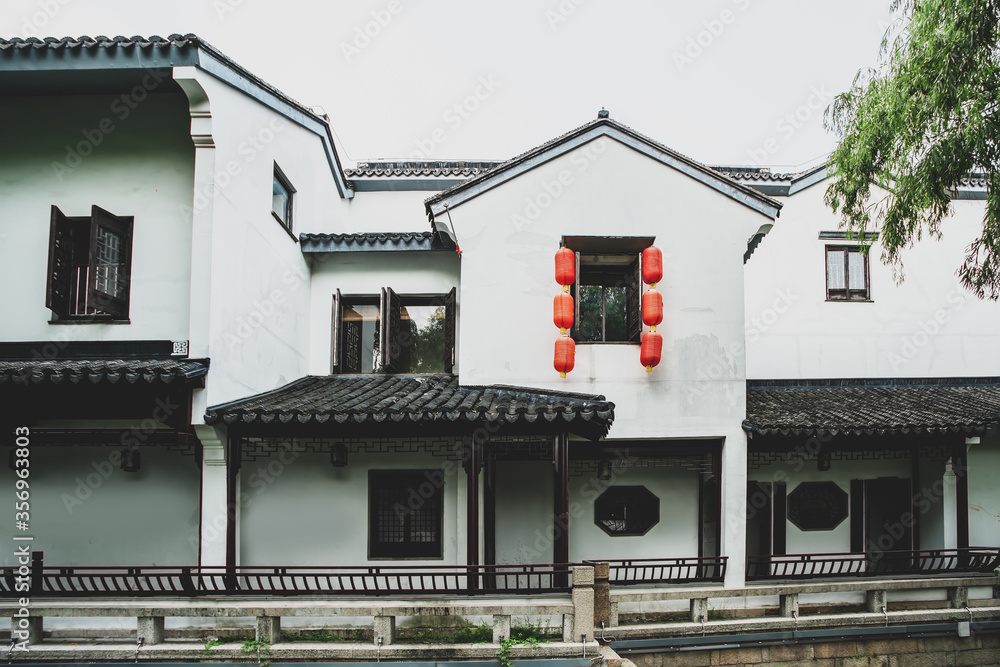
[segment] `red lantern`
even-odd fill
[[[568,329],[572,327],[574,323],[574,301],[571,295],[565,292],[561,292],[554,297],[553,310],[553,321],[556,326],[560,328],[560,333],[565,335]]]
[[[561,377],[565,378],[567,373],[573,370],[575,363],[575,343],[573,339],[569,337],[564,336],[558,338],[555,344],[554,367],[560,374]]]
[[[658,365],[661,359],[662,341],[662,336],[654,332],[648,332],[642,336],[640,361],[645,368],[647,373],[652,372],[652,368]]]
[[[662,322],[663,318],[663,302],[661,294],[653,288],[644,293],[642,300],[642,309],[643,321],[654,333],[656,330],[656,326]]]
[[[576,260],[574,251],[564,247],[558,250],[555,256],[555,276],[557,283],[563,286],[564,291],[569,291],[569,285],[573,284],[576,279],[575,272]]]
[[[653,287],[662,279],[662,253],[658,248],[651,246],[642,251],[642,267],[643,281]]]

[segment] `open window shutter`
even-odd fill
[[[383,362],[382,371],[388,373],[398,373],[400,368],[401,348],[400,342],[401,318],[401,303],[397,294],[390,288],[383,288],[382,293],[381,313],[382,341],[383,345],[381,353]]]
[[[333,295],[332,300],[331,353],[331,373],[335,373],[342,372],[341,363],[341,342],[342,320],[343,315],[341,301],[341,294],[338,288]]]
[[[641,339],[642,329],[642,288],[641,255],[630,265],[627,279],[626,296],[628,302],[627,313],[627,340],[637,342]]]
[[[132,232],[132,218],[119,218],[95,205],[92,209],[89,251],[89,278],[88,303],[117,319],[127,319],[129,302]]]
[[[456,288],[452,288],[445,299],[444,342],[444,371],[452,374],[456,358]]]
[[[786,529],[787,525],[786,510],[787,487],[785,482],[775,482],[773,485],[773,498],[772,553],[775,555],[786,555]]]
[[[571,331],[571,335],[574,340],[578,340],[578,334],[580,326],[581,300],[581,291],[580,286],[582,285],[581,272],[581,257],[579,252],[575,252],[575,280],[571,287],[571,292],[574,302],[574,323]]]
[[[70,312],[72,273],[72,252],[73,248],[72,227],[69,221],[57,206],[53,205],[51,209],[49,249],[47,278],[46,299],[45,306],[61,317],[67,317]]]
[[[850,547],[852,553],[865,553],[865,546],[864,541],[865,537],[864,504],[864,480],[855,479],[850,481]]]

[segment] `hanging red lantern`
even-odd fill
[[[557,339],[555,344],[554,367],[560,374],[561,377],[565,378],[567,373],[573,370],[575,363],[575,343],[573,339],[566,336],[562,336]]]
[[[569,291],[569,286],[575,282],[576,278],[575,272],[576,264],[576,259],[574,251],[564,247],[558,250],[555,256],[555,276],[557,283],[563,286],[564,291]]]
[[[642,314],[644,324],[650,327],[651,331],[656,332],[656,326],[662,322],[663,318],[663,302],[661,294],[653,288],[643,294],[642,303]]]
[[[568,329],[572,327],[574,323],[574,302],[572,296],[565,292],[561,292],[554,297],[553,310],[553,321],[556,326],[560,328],[560,333],[565,335]]]
[[[662,267],[662,253],[658,248],[651,246],[643,250],[642,255],[642,267],[643,281],[654,288],[658,282],[662,279],[663,272]]]
[[[652,368],[658,365],[661,359],[662,341],[662,336],[654,332],[648,332],[642,336],[640,361],[645,368],[647,373],[652,372]]]

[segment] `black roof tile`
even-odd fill
[[[450,375],[338,375],[332,376],[307,376],[276,390],[207,409],[205,423],[252,424],[292,423],[377,424],[407,421],[427,426],[466,422],[474,424],[495,423],[543,425],[552,423],[570,432],[593,438],[606,435],[614,418],[614,404],[599,395],[557,392],[499,385],[483,386],[460,386],[457,377]]]
[[[197,384],[208,373],[209,359],[139,359],[133,358],[111,359],[96,359],[22,360],[0,360],[0,386],[30,386],[42,384],[78,384],[87,385],[104,383],[111,384],[149,384],[158,383]]]
[[[982,433],[988,428],[1000,425],[1000,378],[937,378],[930,379],[809,380],[789,381],[776,380],[748,381],[746,431],[753,434],[808,436],[841,435],[923,435],[953,433]]]
[[[489,160],[469,161],[465,160],[447,161],[373,161],[359,162],[354,169],[347,169],[346,173],[349,178],[391,178],[406,177],[410,178],[431,177],[470,177],[477,176],[503,163],[498,160]]]
[[[380,232],[333,234],[300,234],[301,252],[340,252],[363,251],[396,251],[439,250],[446,249],[434,233],[429,232]]]

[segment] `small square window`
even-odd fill
[[[442,546],[443,512],[443,473],[439,470],[370,470],[369,475],[369,530],[368,541],[370,558],[441,558],[443,554]]]
[[[295,191],[278,166],[275,164],[273,177],[272,200],[272,214],[291,232],[292,226],[293,195]]]
[[[826,272],[827,300],[852,300],[865,301],[870,300],[868,258],[867,255],[862,253],[859,246],[826,246]]]

